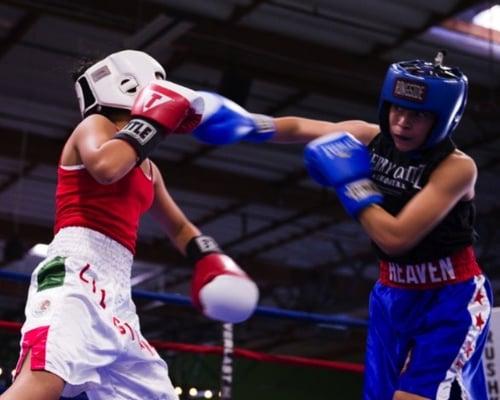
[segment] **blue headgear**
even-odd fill
[[[456,67],[446,67],[441,65],[443,54],[439,52],[434,63],[426,62],[421,60],[407,61],[392,64],[388,69],[382,89],[379,104],[379,120],[382,132],[389,135],[389,109],[391,104],[414,110],[432,112],[435,116],[436,120],[426,141],[422,148],[432,147],[450,135],[456,127],[462,116],[466,105],[468,82],[467,77]]]

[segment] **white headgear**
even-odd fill
[[[142,88],[153,80],[166,78],[165,70],[156,60],[144,52],[133,50],[125,50],[112,54],[88,68],[77,80],[75,86],[81,112],[84,117],[93,113],[101,111],[102,106],[130,110],[137,94]]]

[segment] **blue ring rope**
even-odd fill
[[[259,316],[273,318],[293,320],[314,323],[336,327],[350,327],[365,328],[369,325],[367,320],[338,315],[328,315],[292,310],[286,310],[272,307],[262,306],[258,306],[254,314]],[[192,302],[188,296],[172,293],[160,293],[137,289],[133,289],[132,296],[136,299],[140,299],[160,301],[164,303],[192,307]],[[30,281],[30,276],[26,274],[5,270],[0,272],[0,279],[6,279],[25,283]]]

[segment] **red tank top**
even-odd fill
[[[118,181],[109,185],[99,184],[89,173],[86,169],[65,169],[59,166],[58,171],[58,180],[56,192],[56,210],[54,230],[56,234],[62,227],[75,226],[86,227],[102,233],[123,245],[134,254],[140,217],[145,212],[151,207],[154,197],[153,182],[144,173],[140,167],[135,167],[126,175]]]

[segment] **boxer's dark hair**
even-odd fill
[[[96,57],[96,58],[85,57],[80,59],[74,67],[71,72],[71,75],[73,82],[76,82],[80,76],[84,74],[90,67],[99,61],[100,61],[100,59]]]

